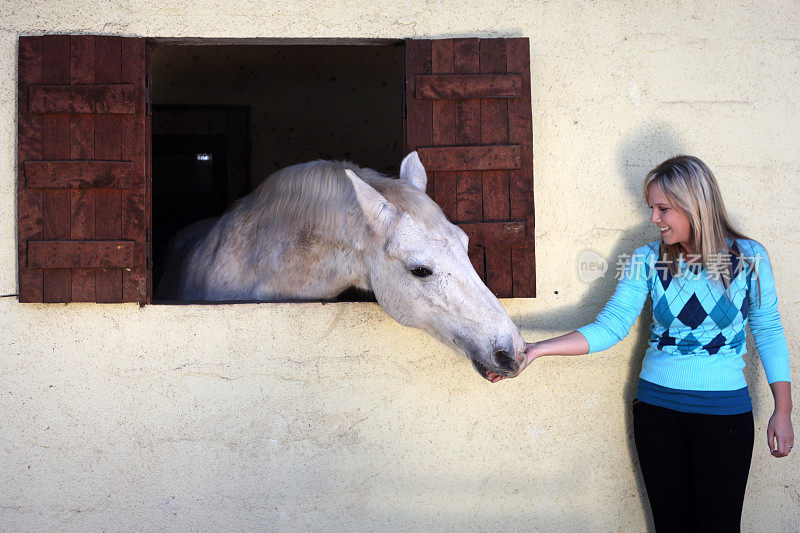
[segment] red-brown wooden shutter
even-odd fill
[[[146,69],[147,53],[144,39],[101,36],[50,35],[19,38],[18,135],[18,221],[19,299],[23,302],[149,302],[151,279],[147,263],[149,216],[149,118],[146,111]]]
[[[493,39],[406,40],[406,106],[405,139],[407,151],[417,150],[428,172],[428,193],[441,207],[450,220],[466,231],[470,238],[469,256],[477,272],[498,297],[535,297],[532,123],[531,110],[529,44],[528,38]]]

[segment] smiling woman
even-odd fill
[[[627,336],[649,295],[653,303],[650,343],[644,358],[633,409],[636,447],[657,530],[704,530],[738,531],[753,448],[753,408],[744,375],[745,331],[748,321],[775,399],[775,410],[766,431],[771,454],[778,458],[790,454],[794,439],[791,417],[789,353],[778,310],[775,283],[765,248],[737,231],[730,223],[713,172],[697,157],[681,156],[669,159],[648,173],[644,181],[644,199],[652,209],[651,220],[661,230],[661,239],[638,248],[628,262],[615,293],[594,322],[563,336],[527,345],[524,365],[543,355],[576,355],[606,350]],[[502,377],[489,374],[494,381]]]
[[[657,184],[653,183],[646,190],[648,205],[652,211],[651,221],[659,227],[662,241],[668,246],[679,245],[684,252],[688,254],[693,253],[691,224],[684,210],[672,204]]]
[[[698,158],[687,156],[679,156],[663,163],[648,173],[644,183],[645,200],[652,209],[651,221],[661,229],[661,240],[668,267],[673,275],[677,274],[677,262],[681,254],[685,254],[690,263],[698,263],[715,272],[719,272],[726,283],[731,281],[726,268],[730,239],[749,239],[734,227],[729,218],[716,179],[710,169]]]

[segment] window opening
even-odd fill
[[[268,44],[204,45],[166,44],[154,46],[150,54],[152,107],[153,259],[153,285],[156,289],[164,268],[164,252],[171,237],[184,226],[205,218],[220,216],[238,199],[246,195],[274,171],[290,165],[318,159],[346,160],[389,174],[397,175],[403,154],[403,44],[393,42],[389,44],[357,45],[296,45]],[[364,294],[349,290],[341,298],[349,301],[366,299]]]

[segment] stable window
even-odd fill
[[[489,287],[500,297],[532,297],[535,293],[529,45],[527,39],[466,39],[390,41],[365,43],[305,44],[200,41],[171,43],[107,36],[47,36],[19,38],[18,202],[19,299],[24,302],[151,302],[165,240],[185,223],[221,213],[274,169],[312,158],[342,158],[392,174],[406,151],[418,150],[429,175],[428,194],[470,235],[470,260]],[[370,88],[345,72],[345,64],[359,66],[361,76],[376,79],[369,65],[394,64],[399,83],[392,83],[392,73],[376,77],[381,85]],[[260,98],[241,99],[234,93],[261,92],[259,76],[270,71],[274,90]],[[221,80],[239,78],[224,98],[217,97]],[[221,75],[219,69],[234,65],[238,75]],[[283,67],[285,87],[273,83]],[[286,141],[271,151],[264,147]]]

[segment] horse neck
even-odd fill
[[[332,299],[345,289],[354,286],[364,290],[370,290],[366,258],[370,253],[369,230],[357,206],[346,210],[341,220],[314,221],[298,226],[290,225],[284,228],[265,228],[257,234],[262,257],[255,265],[254,277],[259,280],[256,297],[267,299]]]
[[[341,167],[341,163],[315,162],[280,171],[234,209],[229,218],[231,234],[245,234],[246,246],[257,259],[242,275],[253,280],[259,298],[331,298],[350,285],[370,291],[367,258],[380,251],[375,236],[371,232]],[[360,176],[376,185],[385,180],[372,170],[356,168]]]
[[[302,234],[297,243],[298,248],[307,252],[303,260],[309,265],[308,275],[317,281],[316,285],[323,294],[319,296],[325,298],[334,297],[348,287],[357,287],[364,290],[370,290],[368,266],[368,258],[373,252],[368,237],[368,230],[363,219],[357,219],[350,224],[340,227],[333,233],[325,233],[329,228],[320,227],[316,229],[317,240],[311,248],[302,242]]]

